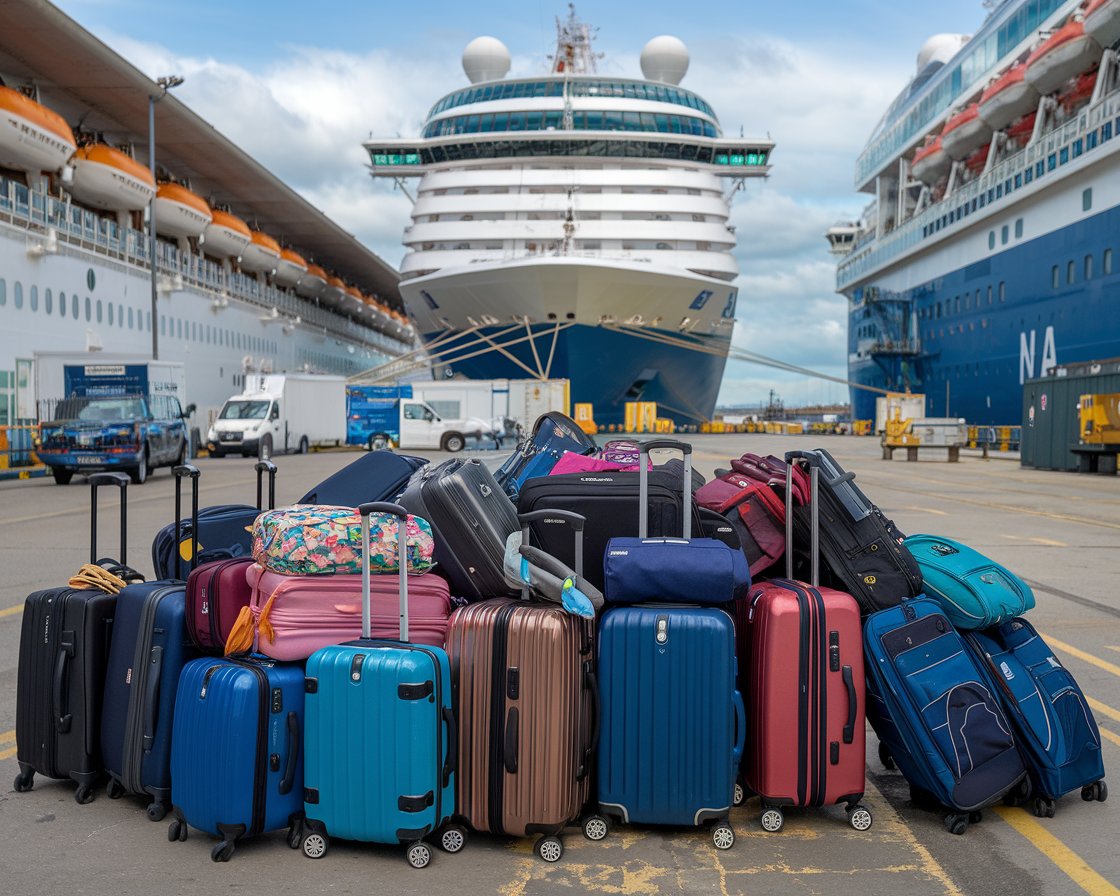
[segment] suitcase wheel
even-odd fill
[[[738,806],[742,805],[746,798],[745,790],[740,783],[736,782],[733,793],[733,798],[732,802],[733,806]]]
[[[1054,818],[1056,807],[1055,801],[1040,796],[1035,798],[1032,811],[1035,816],[1041,818]]]
[[[462,850],[466,844],[467,838],[467,832],[465,828],[456,824],[451,824],[446,827],[440,835],[439,842],[440,847],[446,852],[453,854]]]
[[[409,845],[406,854],[406,858],[411,867],[418,868],[424,868],[430,863],[432,856],[430,847],[424,841],[416,841]]]
[[[889,750],[884,743],[880,742],[878,746],[878,755],[881,763],[885,769],[892,771],[896,769],[896,765],[891,755]]]
[[[293,822],[289,829],[287,837],[287,843],[290,849],[299,849],[303,838],[302,827],[298,822]]]
[[[1107,800],[1108,792],[1107,784],[1104,780],[1100,780],[1082,788],[1081,794],[1083,801],[1096,801],[1103,802]]]
[[[188,833],[186,824],[180,818],[174,818],[170,823],[168,829],[168,838],[169,842],[182,842],[187,840]]]
[[[947,831],[954,835],[963,835],[966,831],[969,825],[969,814],[950,814],[945,817],[945,826]]]
[[[122,784],[115,778],[110,778],[106,789],[107,795],[109,798],[114,800],[119,799],[124,795],[125,790]]]
[[[713,843],[717,849],[724,850],[728,850],[732,848],[735,842],[735,835],[731,826],[725,822],[721,822],[712,828],[711,832]]]
[[[82,784],[77,787],[74,796],[75,801],[80,805],[85,805],[91,803],[94,799],[94,791],[92,785]]]
[[[235,850],[236,844],[232,841],[221,841],[212,848],[210,855],[213,862],[228,862]]]
[[[763,829],[768,832],[773,833],[780,831],[784,823],[784,816],[780,809],[774,808],[766,808],[762,813],[760,817],[760,822]]]
[[[585,819],[582,826],[584,835],[588,840],[595,841],[603,840],[609,832],[609,823],[603,816],[597,815],[592,815]]]
[[[847,811],[848,822],[854,830],[862,832],[868,830],[872,827],[873,821],[871,812],[864,805],[858,805]]]
[[[26,772],[22,772],[15,777],[13,785],[13,789],[18,793],[22,793],[30,791],[33,786],[34,770],[27,770]]]
[[[1025,777],[1018,785],[1006,794],[1003,799],[1004,805],[1011,806],[1017,806],[1022,804],[1029,800],[1033,790],[1032,784],[1029,777]]]
[[[559,861],[563,854],[564,850],[563,844],[559,838],[555,836],[546,836],[538,840],[535,845],[535,851],[538,857],[546,862],[553,863]]]
[[[164,819],[168,810],[166,804],[158,802],[152,802],[147,808],[146,813],[149,820],[153,822],[158,822]]]
[[[303,836],[302,849],[305,856],[314,859],[319,859],[326,855],[329,848],[329,836],[325,833],[311,830]]]

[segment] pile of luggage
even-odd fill
[[[124,558],[127,476],[92,475],[91,562],[65,587],[35,593],[27,600],[21,641],[17,718],[18,792],[31,789],[34,773],[77,781],[76,801],[85,804],[107,774],[109,796],[143,795],[152,821],[171,813],[169,840],[186,840],[188,825],[219,837],[210,857],[225,862],[241,838],[287,828],[289,845],[319,859],[335,838],[403,845],[414,868],[429,864],[433,842],[449,853],[463,849],[470,831],[537,839],[535,852],[546,862],[562,857],[561,831],[578,823],[591,841],[603,839],[614,824],[707,826],[717,849],[735,845],[729,810],[751,793],[760,797],[763,829],[779,831],[785,808],[843,804],[851,827],[866,831],[873,819],[865,805],[865,717],[880,737],[880,756],[903,771],[915,795],[945,809],[948,829],[959,834],[996,800],[1033,798],[1036,815],[1052,815],[1056,798],[1081,787],[1084,799],[1106,798],[1099,732],[1078,685],[1021,615],[1034,604],[1030,589],[1013,574],[961,544],[929,535],[904,538],[825,451],[793,452],[784,459],[744,455],[706,484],[692,470],[690,445],[676,441],[610,442],[600,450],[564,415],[548,414],[495,474],[477,458],[437,463],[385,452],[368,453],[288,507],[274,508],[274,465],[257,464],[257,504],[198,509],[198,468],[178,466],[175,519],[152,543],[156,581],[144,582]],[[121,493],[120,561],[97,558],[97,489],[112,485]],[[668,449],[682,457],[654,466],[649,452]],[[183,519],[179,492],[191,483],[191,515]]]

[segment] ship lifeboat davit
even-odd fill
[[[1021,63],[1011,67],[992,82],[983,93],[978,104],[979,116],[994,130],[1001,130],[1019,117],[1038,108],[1039,94],[1035,87],[1025,79],[1026,64]]]
[[[271,273],[277,270],[281,257],[281,249],[279,243],[272,237],[260,231],[252,230],[250,241],[242,252],[240,266],[243,272]]]
[[[158,185],[155,202],[155,217],[156,233],[174,239],[197,237],[203,234],[206,228],[212,222],[212,212],[208,202],[182,185],[166,182]]]
[[[936,183],[939,179],[947,175],[951,167],[952,160],[944,149],[939,135],[917,150],[911,163],[911,172],[915,178],[929,185]]]
[[[295,288],[308,270],[308,265],[305,259],[292,249],[282,248],[273,279],[277,285],[288,288]]]
[[[231,213],[216,209],[211,209],[212,219],[203,234],[202,248],[206,254],[216,258],[238,258],[251,240],[251,230],[243,220]]]
[[[942,145],[945,152],[954,160],[962,160],[979,147],[991,141],[992,129],[979,115],[978,103],[972,103],[948,120],[941,134]]]
[[[1101,46],[1106,47],[1110,46],[1120,39],[1120,0],[1092,0],[1085,9],[1083,25],[1085,32]]]
[[[58,171],[66,164],[77,148],[71,129],[60,115],[11,88],[0,86],[0,166],[16,170],[37,173]]]
[[[327,283],[327,274],[323,268],[315,264],[308,264],[307,269],[304,275],[296,286],[296,293],[305,298],[312,299],[319,298]]]
[[[1031,53],[1026,62],[1025,79],[1042,95],[1056,91],[1069,79],[1083,72],[1099,60],[1102,51],[1095,39],[1085,33],[1083,22],[1075,18],[1057,30]]]
[[[74,172],[69,192],[78,201],[96,208],[120,212],[141,210],[149,204],[156,193],[155,181],[149,169],[124,153],[105,144],[96,143],[78,148],[72,161]]]

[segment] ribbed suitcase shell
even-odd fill
[[[519,836],[535,833],[553,834],[577,819],[588,800],[591,762],[590,715],[594,686],[591,624],[552,604],[496,598],[459,609],[453,614],[448,632],[448,649],[456,695],[456,715],[459,721],[458,813],[474,830]]]
[[[361,641],[320,649],[308,660],[306,674],[308,685],[305,708],[305,813],[310,829],[322,824],[332,837],[394,844],[415,841],[437,830],[453,814],[455,780],[449,756],[451,689],[448,658],[443,649],[383,640]],[[403,811],[401,797],[422,797],[431,794],[431,804],[419,811]],[[433,686],[429,695],[403,699],[398,688],[413,688],[428,682]]]
[[[252,589],[245,572],[254,562],[250,556],[232,559],[213,561],[194,568],[187,577],[186,598],[187,628],[192,641],[202,653],[221,655],[226,642],[242,608],[250,604]]]
[[[727,819],[745,735],[742,699],[736,689],[735,633],[731,617],[720,609],[640,606],[609,608],[602,617],[599,635],[599,674],[603,717],[598,752],[598,800],[601,811],[627,822],[697,826],[708,820]],[[658,641],[659,630],[666,636],[663,642]]]
[[[320,648],[361,637],[362,589],[361,576],[345,575],[302,577],[281,575],[253,563],[244,573],[252,591],[250,607],[256,621],[268,599],[273,598],[268,618],[273,630],[273,638],[258,632],[256,651],[282,661],[304,660]],[[438,647],[444,646],[451,603],[447,582],[432,573],[409,577],[410,641]],[[393,638],[399,633],[398,575],[371,576],[371,635],[376,638]]]
[[[303,810],[303,757],[299,747],[303,724],[304,674],[299,665],[280,665],[262,658],[227,659],[201,658],[187,663],[181,674],[176,698],[171,755],[172,797],[176,814],[191,826],[221,837],[227,842],[292,825]]]
[[[149,819],[161,820],[170,804],[170,752],[174,705],[179,676],[184,664],[197,654],[187,635],[185,620],[185,584],[177,581],[158,581],[126,586],[118,596],[106,677],[101,732],[102,753],[108,773],[127,793],[150,794]]]
[[[749,733],[745,767],[748,787],[762,798],[764,806],[823,806],[843,802],[853,809],[865,790],[865,683],[861,625],[858,605],[850,595],[827,588],[813,588],[803,583],[780,579],[755,586],[750,591],[748,695]]]

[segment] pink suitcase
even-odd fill
[[[226,644],[226,654],[252,650],[281,661],[304,660],[320,648],[362,638],[362,577],[349,575],[317,576],[289,576],[274,572],[255,563],[246,570],[246,578],[253,591],[247,613]],[[444,647],[448,621],[452,608],[447,582],[434,574],[409,575],[409,640],[413,643]],[[373,576],[371,583],[371,636],[375,638],[397,638],[400,630],[400,600],[398,575]]]

